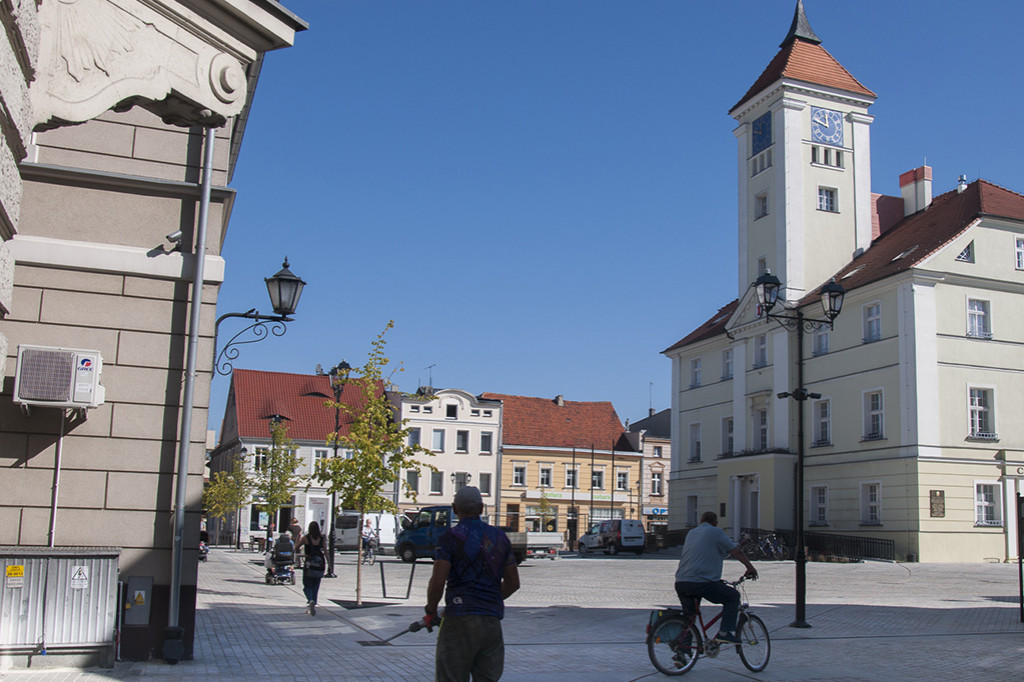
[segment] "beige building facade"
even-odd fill
[[[6,494],[0,502],[0,545],[47,547],[116,547],[120,550],[119,579],[152,578],[149,619],[121,631],[122,656],[139,659],[160,655],[170,610],[171,582],[179,584],[178,623],[184,630],[184,657],[191,658],[195,604],[196,562],[210,376],[217,292],[225,270],[220,254],[235,192],[228,185],[263,52],[289,46],[306,24],[274,1],[16,0],[0,4],[0,19],[7,38],[0,56],[0,122],[4,131],[0,147],[0,348],[7,360],[0,410],[0,438]],[[98,350],[106,399],[97,408],[80,409],[16,405],[11,396],[19,345]],[[177,458],[192,281],[200,222],[202,168],[212,141],[211,183],[194,408],[188,441],[182,567],[172,581]]]
[[[925,561],[1006,560],[1016,557],[1016,494],[1024,491],[1024,432],[1014,417],[1024,390],[1020,369],[1024,324],[1014,312],[1024,303],[1024,196],[978,179],[933,198],[931,169],[924,165],[901,175],[899,197],[870,192],[870,105],[876,97],[822,48],[799,4],[792,28],[775,59],[730,113],[737,119],[739,207],[738,297],[664,353],[672,360],[672,461],[670,527],[693,527],[701,510],[714,509],[734,538],[742,528],[795,529],[798,492],[802,492],[806,530],[893,541],[896,558]],[[750,285],[770,270],[785,286],[773,314],[825,319],[817,291],[833,278],[847,291],[835,324],[805,324],[802,335],[767,318]],[[805,451],[804,489],[797,492],[797,452]],[[804,410],[803,444],[798,440],[799,410]],[[793,400],[802,380],[808,399]]]

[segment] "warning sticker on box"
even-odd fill
[[[24,565],[8,565],[5,569],[5,586],[12,589],[23,587],[24,577]]]

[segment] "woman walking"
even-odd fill
[[[305,547],[305,560],[303,570],[303,590],[307,600],[307,611],[311,616],[315,616],[316,612],[317,599],[321,580],[324,575],[326,563],[324,553],[324,537],[316,520],[309,523],[307,534],[301,538],[295,551],[298,552],[299,548]]]

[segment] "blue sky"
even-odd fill
[[[346,359],[355,367],[365,362],[372,339],[393,319],[387,353],[405,369],[393,377],[403,391],[428,383],[470,391],[612,401],[621,419],[635,421],[670,406],[670,362],[660,353],[736,296],[736,145],[729,111],[768,65],[789,28],[796,0],[285,0],[284,5],[311,24],[291,48],[267,54],[232,185],[239,190],[223,253],[228,265],[217,314],[269,308],[262,279],[276,272],[284,255],[308,286],[287,335],[242,347],[236,367],[302,373]],[[899,195],[898,175],[926,162],[934,168],[934,194],[954,189],[960,173],[1024,192],[1019,46],[1024,4],[1017,0],[970,2],[948,0],[804,0],[808,18],[827,50],[879,98],[872,107],[872,190]],[[228,380],[215,378],[209,427],[220,429]],[[222,325],[222,341],[242,327],[231,319]]]

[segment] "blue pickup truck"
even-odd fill
[[[403,561],[411,563],[422,557],[432,557],[441,534],[458,521],[451,506],[428,506],[420,509],[412,519],[405,517],[401,520],[403,529],[398,535],[395,542],[395,552]],[[561,534],[557,532],[511,532],[504,528],[509,539],[517,563],[521,563],[524,559],[538,557],[555,559],[562,544]]]

